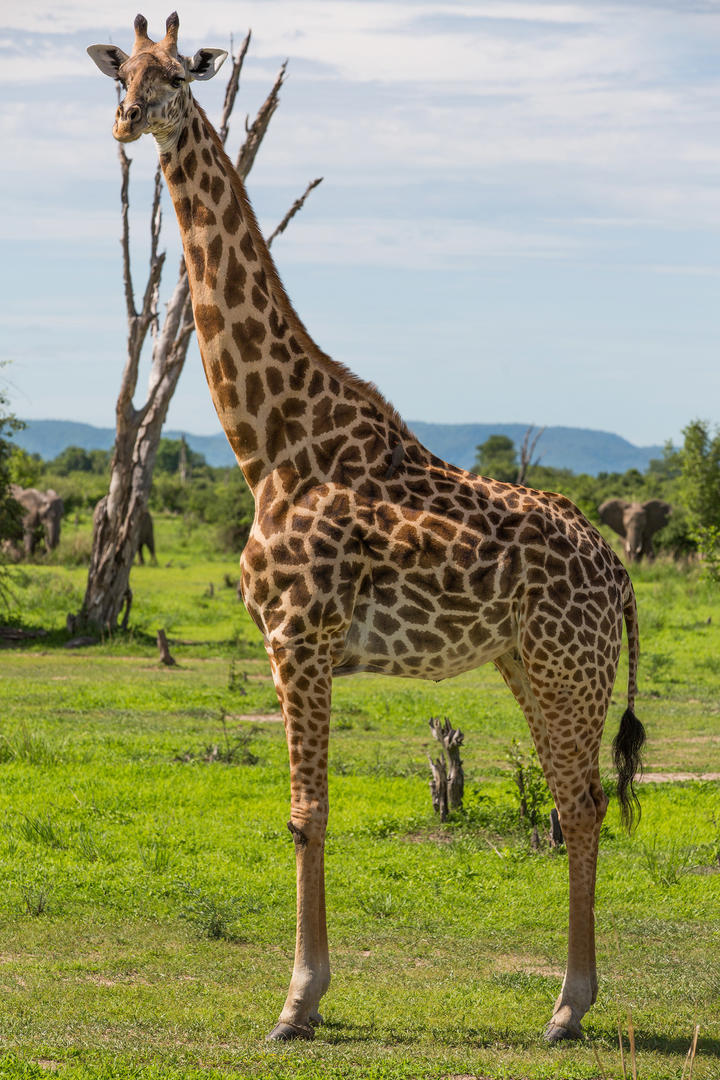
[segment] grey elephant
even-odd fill
[[[652,499],[645,502],[628,502],[619,498],[613,498],[602,503],[598,509],[600,520],[624,538],[625,553],[630,562],[638,561],[643,557],[653,559],[655,554],[652,542],[654,535],[667,524],[672,513],[671,505],[659,499]]]
[[[59,543],[61,524],[64,508],[63,502],[59,495],[52,488],[44,492],[34,489],[24,489],[17,485],[11,485],[12,495],[22,508],[23,549],[26,557],[32,557],[40,537],[44,540],[47,551],[54,549]]]
[[[140,523],[140,530],[138,548],[138,562],[144,566],[143,547],[147,547],[153,565],[157,565],[157,561],[155,553],[154,532],[153,520],[149,510],[146,509],[142,515]]]

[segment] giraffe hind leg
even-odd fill
[[[597,985],[593,908],[599,834],[607,803],[601,784],[598,765],[598,750],[607,703],[603,702],[590,709],[578,702],[565,684],[534,686],[519,655],[513,652],[498,659],[496,664],[526,716],[546,779],[557,808],[568,854],[570,895],[569,914],[568,959],[563,985],[545,1032],[548,1042],[582,1037],[581,1019],[596,999]]]

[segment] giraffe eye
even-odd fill
[[[171,86],[176,89],[183,85],[185,79],[181,76],[177,76],[171,79]]]

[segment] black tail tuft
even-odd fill
[[[614,763],[618,776],[618,793],[623,824],[629,833],[640,818],[640,806],[633,782],[637,773],[642,771],[641,755],[646,736],[644,728],[633,712],[632,708],[628,707],[622,716],[619,729],[612,746]]]

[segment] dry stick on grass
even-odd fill
[[[622,1023],[620,1019],[618,1019],[618,1031],[619,1047],[621,1064],[623,1080],[627,1080],[627,1076],[625,1063],[623,1041]]]
[[[170,653],[165,630],[161,628],[157,633],[157,643],[160,654],[160,659],[163,664],[167,666],[175,666],[176,662]]]
[[[686,1070],[689,1066],[688,1080],[692,1080],[693,1070],[694,1063],[700,1026],[696,1023],[694,1027],[693,1037],[691,1043],[683,1068],[681,1080],[685,1080]]]
[[[630,1053],[632,1074],[633,1080],[637,1080],[637,1069],[635,1043],[635,1035],[631,1011],[628,1009],[627,1023],[628,1021],[628,1034],[630,1046]]]
[[[598,1067],[601,1079],[602,1080],[607,1080],[607,1077],[601,1062],[597,1048],[594,1042],[592,1044],[592,1048]]]

